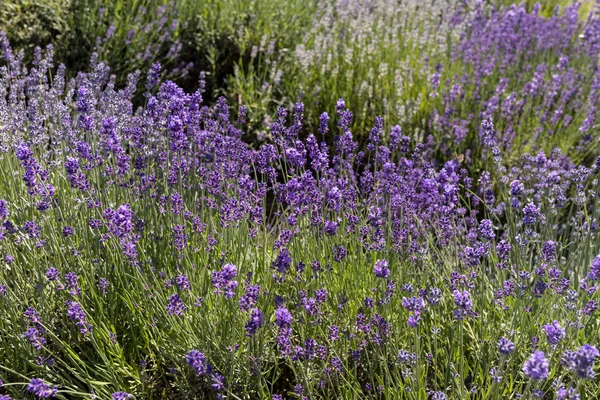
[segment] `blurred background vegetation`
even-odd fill
[[[219,96],[225,96],[232,105],[243,104],[248,108],[248,141],[261,140],[269,134],[270,118],[278,107],[292,108],[297,100],[305,103],[305,123],[315,131],[319,113],[325,111],[334,116],[336,99],[343,98],[355,115],[353,129],[363,141],[377,114],[383,116],[387,126],[398,123],[419,140],[424,140],[430,132],[430,117],[437,104],[430,96],[434,60],[449,60],[452,46],[459,38],[462,29],[445,29],[443,18],[454,13],[463,17],[469,14],[469,2],[452,0],[326,0],[5,0],[0,3],[0,29],[5,31],[15,50],[23,50],[26,59],[32,57],[34,47],[53,43],[56,63],[62,62],[72,74],[88,68],[93,53],[110,66],[120,84],[125,84],[128,74],[138,70],[145,74],[153,63],[161,62],[163,79],[171,79],[189,91],[197,90],[201,71],[206,75],[205,101],[210,104]],[[540,14],[550,15],[572,3],[568,0],[543,0],[540,7]],[[483,0],[490,10],[517,3],[510,0]],[[592,10],[594,1],[586,0],[579,10],[583,21]],[[528,10],[533,9],[535,1],[527,0],[523,3]],[[551,143],[565,147],[574,144]]]

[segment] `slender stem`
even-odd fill
[[[459,358],[459,382],[460,386],[459,389],[462,399],[466,398],[464,391],[464,359],[463,336],[463,322],[462,318],[459,322],[459,339],[460,343],[459,352],[460,353]]]

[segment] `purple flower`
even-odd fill
[[[278,309],[277,309],[275,313],[276,319],[276,325],[281,328],[285,328],[290,327],[290,326],[292,322],[293,318],[291,314],[288,310],[288,309],[282,307]]]
[[[0,199],[0,220],[3,220],[7,218],[9,214],[8,205],[7,201],[3,199]]]
[[[483,219],[485,220],[482,220],[478,228],[478,230],[480,234],[484,239],[493,240],[495,237],[495,235],[492,222],[488,219]]]
[[[188,239],[185,233],[185,227],[182,225],[175,225],[173,228],[173,235],[172,233],[173,238],[174,246],[177,252],[181,253],[187,246]]]
[[[553,321],[553,324],[548,324],[543,326],[543,329],[550,344],[555,345],[566,336],[565,329],[561,327],[558,321]]]
[[[509,340],[504,337],[501,337],[498,342],[498,349],[500,353],[504,355],[508,355],[512,353],[513,352],[515,348],[515,344]]]
[[[319,131],[322,135],[326,135],[327,134],[329,130],[328,125],[329,120],[329,116],[327,112],[325,112],[320,115],[319,120],[320,120]]]
[[[548,263],[553,261],[555,259],[556,247],[556,242],[552,241],[546,241],[542,249],[541,256],[543,261]]]
[[[107,279],[101,277],[100,279],[99,277],[98,287],[100,291],[103,295],[107,292],[109,287],[109,283]]]
[[[249,310],[251,308],[256,304],[258,297],[260,293],[260,285],[249,285],[246,289],[246,293],[240,298],[239,302],[239,306],[240,310],[245,311]]]
[[[46,339],[42,336],[41,335],[38,329],[34,327],[30,327],[23,335],[32,345],[36,350],[40,350],[46,343]]]
[[[421,320],[420,314],[416,313],[414,314],[409,315],[407,322],[410,328],[416,328]]]
[[[69,226],[64,226],[63,229],[62,233],[64,237],[69,237],[73,236],[74,232],[74,228]]]
[[[548,377],[549,369],[549,363],[545,356],[544,352],[538,350],[533,353],[530,357],[524,364],[522,369],[526,377],[536,380],[544,379]]]
[[[325,221],[324,226],[324,230],[328,235],[333,236],[336,234],[338,228],[338,224],[336,222],[332,221]]]
[[[423,298],[419,297],[413,297],[415,296],[408,298],[403,298],[402,301],[402,305],[406,310],[418,312],[425,308],[425,302]]]
[[[260,310],[254,307],[251,311],[249,321],[246,323],[245,328],[246,334],[248,337],[252,337],[264,323],[264,313]]]
[[[234,279],[237,275],[237,267],[232,264],[225,264],[221,270],[212,272],[212,284],[216,294],[224,293],[226,298],[231,299],[235,294],[235,290],[238,286],[238,282]]]
[[[600,353],[597,348],[588,344],[585,344],[576,351],[571,351],[567,350],[563,355],[562,362],[567,368],[576,374],[579,378],[586,379],[594,379],[596,373],[593,371],[595,359],[600,357]]]
[[[589,279],[596,280],[600,279],[600,255],[595,257],[591,264],[590,271],[588,275]]]
[[[153,64],[148,72],[147,78],[145,86],[147,90],[151,90],[159,83],[160,79],[161,68],[161,64],[157,62]]]
[[[334,259],[336,262],[340,262],[346,257],[347,253],[346,249],[342,246],[338,246],[334,248]]]
[[[432,395],[431,400],[446,400],[447,398],[445,394],[443,392],[439,391],[438,392],[434,392]]]
[[[59,279],[60,275],[60,274],[57,268],[54,268],[52,267],[48,269],[45,274],[46,278],[50,281],[56,281]]]
[[[128,234],[133,230],[134,224],[134,219],[135,215],[131,209],[130,204],[124,204],[119,206],[116,211],[109,208],[104,211],[103,215],[106,220],[109,231],[117,237],[122,237]]]
[[[523,223],[527,225],[528,224],[534,224],[539,220],[540,216],[540,211],[533,202],[531,202],[523,208],[524,217],[523,219]]]
[[[183,199],[181,195],[176,192],[171,195],[171,206],[173,214],[177,215],[182,213],[184,207],[183,203]]]
[[[66,301],[67,310],[67,314],[71,320],[75,321],[77,327],[79,327],[81,333],[84,334],[91,332],[93,326],[87,322],[87,318],[85,313],[81,306],[78,302],[74,301]]]
[[[216,391],[221,391],[224,387],[224,378],[220,374],[216,373],[212,376],[212,380],[213,382],[211,385],[212,388]]]
[[[376,277],[383,278],[388,278],[390,274],[390,271],[388,267],[388,262],[385,260],[377,260],[374,265],[373,270]]]
[[[427,294],[426,298],[428,302],[432,305],[438,305],[441,300],[442,296],[442,292],[439,288],[435,287],[434,286]]]
[[[24,228],[29,238],[40,238],[42,230],[42,228],[34,222],[32,221],[26,221],[24,224]]]
[[[37,378],[32,378],[27,386],[27,392],[34,394],[38,398],[51,398],[55,396],[57,392],[57,388],[55,387],[53,388],[41,379]]]
[[[130,394],[125,392],[120,391],[112,394],[112,400],[124,400],[128,399],[133,398],[133,395]]]
[[[454,301],[457,308],[454,312],[455,317],[459,320],[463,319],[471,309],[472,305],[470,294],[468,291],[463,291],[455,290],[453,291],[454,297]]]
[[[181,290],[190,290],[191,286],[187,276],[183,275],[179,275],[178,277],[177,275],[176,281],[177,287]]]
[[[82,292],[78,285],[78,277],[75,273],[71,272],[70,272],[65,275],[66,286],[69,291],[70,294],[74,296],[78,295]]]
[[[168,298],[168,302],[166,308],[167,311],[169,315],[173,315],[182,316],[185,310],[186,310],[186,306],[185,305],[181,299],[178,294],[173,294]]]
[[[22,142],[16,147],[16,154],[17,158],[21,161],[25,161],[29,159],[29,158],[33,156],[33,153],[26,143]]]
[[[195,371],[198,376],[202,376],[202,375],[206,374],[208,365],[206,362],[206,358],[204,354],[196,350],[190,350],[186,357],[186,361]]]
[[[400,350],[398,356],[398,360],[400,364],[406,364],[410,365],[414,364],[417,358],[417,356],[415,353],[411,353],[405,350]]]
[[[291,264],[292,260],[290,252],[287,248],[282,248],[279,253],[276,259],[273,263],[273,268],[281,274],[284,274],[289,268]]]
[[[596,311],[598,307],[598,303],[596,301],[592,300],[591,300],[583,307],[585,308],[581,311],[586,315],[590,315],[595,311]]]

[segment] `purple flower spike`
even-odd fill
[[[540,380],[544,379],[548,377],[549,369],[549,363],[545,356],[544,352],[538,350],[534,352],[528,360],[524,364],[522,369],[526,377],[536,380]]]

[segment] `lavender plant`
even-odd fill
[[[335,112],[333,104],[342,97],[357,114],[352,127],[358,134],[357,140],[362,148],[367,144],[369,130],[378,114],[386,121],[398,121],[401,127],[420,141],[434,140],[442,158],[461,153],[469,162],[479,163],[483,137],[479,128],[486,117],[494,120],[498,137],[485,139],[517,160],[524,152],[551,151],[556,147],[569,152],[574,159],[591,163],[597,147],[596,119],[597,31],[598,17],[596,11],[587,14],[578,2],[548,14],[542,14],[540,5],[529,8],[514,5],[502,7],[480,2],[432,2],[426,6],[419,2],[323,2],[316,14],[313,27],[301,43],[295,47],[291,61],[287,53],[280,55],[267,49],[265,53],[266,66],[261,72],[241,66],[237,69],[231,86],[249,105],[250,125],[262,141],[269,134],[263,129],[272,123],[265,115],[276,107],[285,106],[292,110],[294,101],[305,101],[312,130],[316,129],[319,112],[324,109],[330,114]]]
[[[478,150],[488,148],[493,153],[501,150],[517,157],[524,152],[549,151],[557,146],[568,151],[575,160],[587,159],[591,162],[598,145],[596,130],[597,82],[597,14],[591,14],[585,23],[579,21],[579,4],[575,3],[549,18],[541,17],[539,4],[529,13],[523,6],[506,8],[488,15],[479,11],[475,15],[465,38],[453,47],[449,64],[439,64],[432,76],[434,90],[430,96],[438,102],[431,121],[432,126],[448,143],[440,147],[441,152],[447,149],[461,153],[464,149],[456,149],[456,143],[467,143],[465,157],[480,157]],[[481,122],[490,118],[494,121],[496,135],[492,137]]]
[[[29,69],[0,33],[3,64],[0,68],[0,302],[3,312],[0,322],[0,397],[5,398],[348,398],[503,398],[508,397],[593,398],[600,388],[594,372],[598,355],[597,282],[600,278],[600,243],[597,231],[599,159],[583,164],[578,149],[527,152],[515,159],[499,141],[502,118],[496,114],[486,115],[476,128],[466,127],[474,150],[488,165],[478,170],[465,158],[440,149],[446,139],[418,141],[415,134],[378,116],[364,134],[366,142],[361,148],[353,132],[355,116],[344,100],[309,124],[303,103],[278,108],[265,141],[258,148],[247,144],[246,108],[233,112],[223,97],[207,105],[200,90],[190,93],[150,69],[143,80],[132,72],[121,87],[107,65],[93,57],[90,70],[69,77],[63,65],[55,66],[52,48],[37,51]],[[133,100],[139,87],[145,87],[145,105],[136,109]]]

